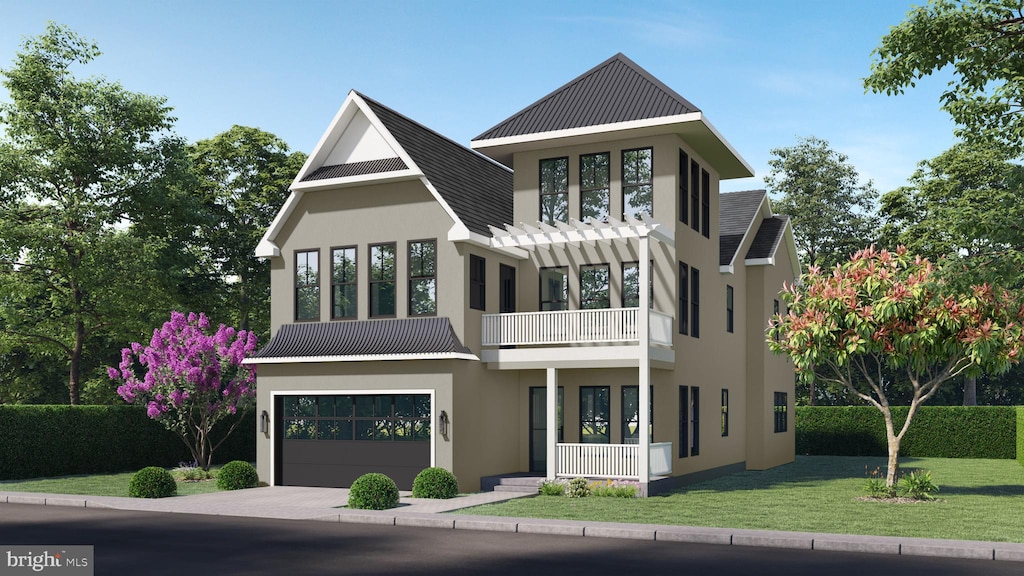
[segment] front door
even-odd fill
[[[530,387],[530,437],[530,472],[539,473],[546,473],[547,455],[546,403],[547,395],[547,387]],[[558,410],[557,414],[558,430],[558,442],[564,442],[564,429],[563,416],[564,394],[563,387],[559,386],[557,392]]]

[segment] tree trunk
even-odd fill
[[[249,325],[250,305],[245,274],[239,274],[239,330],[244,330],[248,332],[250,329]]]
[[[75,319],[75,339],[70,358],[69,381],[69,387],[70,405],[76,405],[80,404],[80,386],[81,364],[82,354],[85,336],[85,332],[84,323],[79,319]]]
[[[809,405],[813,406],[816,405],[815,392],[815,382],[813,378],[809,381]]]
[[[963,406],[977,406],[976,376],[970,375],[964,377],[964,385]]]
[[[896,484],[898,480],[898,474],[899,466],[898,461],[901,439],[895,432],[891,411],[886,404],[883,410],[882,410],[885,422],[888,447],[888,460],[886,480],[886,484],[889,489],[895,490]]]

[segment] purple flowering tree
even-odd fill
[[[210,435],[214,425],[226,417],[252,408],[255,396],[255,367],[242,364],[243,360],[256,349],[257,341],[255,334],[220,325],[214,334],[210,334],[210,322],[204,314],[172,312],[171,319],[153,333],[149,346],[133,343],[123,350],[120,366],[107,369],[111,379],[121,383],[116,392],[127,402],[147,406],[147,415],[179,435],[188,447],[194,459],[205,470],[209,469],[214,451],[234,430],[243,419],[235,419],[225,434],[215,442]],[[146,371],[141,379],[135,374],[138,366]]]

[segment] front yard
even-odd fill
[[[903,472],[912,469],[929,470],[940,489],[937,501],[900,504],[860,500],[868,471],[885,466],[885,458],[799,456],[793,464],[766,471],[740,473],[686,487],[670,494],[644,499],[626,499],[590,497],[579,499],[551,496],[518,499],[454,512],[464,514],[550,518],[757,529],[995,541],[1024,542],[1024,525],[1020,524],[1024,507],[1024,468],[1016,460],[909,458],[902,460]]]
[[[30,492],[80,495],[128,497],[128,484],[134,472],[122,472],[124,473],[65,476],[61,477],[4,481],[0,482],[0,491]],[[177,495],[181,496],[214,492],[219,491],[215,479],[197,482],[186,482],[181,480],[178,473],[172,471],[177,483]],[[215,472],[218,466],[214,466],[210,469]]]

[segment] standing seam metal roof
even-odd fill
[[[408,169],[405,163],[398,157],[383,159],[322,166],[303,178],[303,182],[326,179],[381,173]]]
[[[353,321],[284,324],[265,347],[252,356],[255,358],[285,358],[384,355],[472,353],[458,340],[447,317],[430,317]]]

